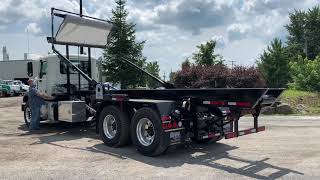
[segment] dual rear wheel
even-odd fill
[[[161,124],[160,118],[156,112],[150,108],[142,108],[137,111],[134,115],[130,123],[128,116],[125,112],[121,111],[118,107],[111,105],[105,107],[100,114],[99,119],[99,129],[100,135],[104,143],[109,146],[114,147],[118,147],[126,145],[130,142],[130,135],[132,142],[140,153],[147,156],[154,156],[158,155],[162,153],[166,150],[168,146],[165,142],[165,135],[163,130]]]

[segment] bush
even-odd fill
[[[298,61],[291,62],[290,65],[293,82],[293,83],[289,84],[290,87],[297,90],[316,91],[320,92],[320,58],[319,56],[314,60],[303,59],[300,55],[297,60]]]
[[[265,82],[260,72],[256,68],[252,67],[249,67],[237,66],[231,70],[230,73],[228,80],[228,83],[229,87],[240,88],[254,88],[265,87]]]
[[[186,67],[179,71],[175,73],[173,80],[174,86],[181,88],[222,88],[231,87],[238,88],[263,87],[265,86],[265,82],[262,77],[260,73],[256,68],[252,67],[246,67],[238,66],[230,70],[227,66],[220,64],[215,65],[211,65],[207,66],[199,65],[193,65],[189,67]]]

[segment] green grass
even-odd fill
[[[281,96],[281,101],[284,103],[290,104],[294,109],[298,104],[302,104],[307,107],[308,114],[320,114],[320,93],[309,92],[305,91],[293,90],[285,90]]]
[[[283,98],[295,98],[306,97],[310,96],[314,97],[318,95],[317,93],[309,92],[305,91],[293,90],[285,90],[282,95]]]

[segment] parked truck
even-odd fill
[[[94,60],[91,56],[91,48],[105,48],[108,40],[116,27],[110,22],[103,20],[58,9],[52,8],[51,13],[51,23],[52,35],[46,39],[52,44],[52,49],[55,54],[47,57],[40,61],[38,86],[39,90],[55,97],[55,99],[44,105],[41,117],[50,121],[83,122],[89,121],[96,122],[96,128],[103,142],[109,147],[120,147],[132,142],[140,153],[147,156],[155,156],[161,154],[171,146],[192,142],[201,143],[215,142],[224,138],[228,139],[266,130],[263,126],[258,127],[258,118],[262,107],[272,105],[284,89],[258,88],[218,88],[196,89],[179,89],[147,72],[127,59],[119,56],[119,63],[126,63],[137,70],[149,76],[162,85],[163,89],[124,89],[118,90],[102,83],[97,83],[97,69],[92,66]],[[88,48],[88,57],[80,59],[81,64],[86,62],[86,67],[75,63],[74,57],[69,56],[69,50],[72,46]],[[239,130],[238,124],[240,117],[250,113],[253,117],[253,128],[243,130]],[[22,106],[26,123],[29,123],[32,115],[27,102],[29,97],[25,96]],[[63,19],[59,29],[55,31],[55,18]],[[66,48],[65,56],[55,48],[59,45]],[[225,130],[226,125],[230,125],[233,129]]]
[[[1,95],[0,97],[5,96],[5,97],[12,96],[14,94],[13,89],[2,80],[0,79],[1,94]]]

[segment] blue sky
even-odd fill
[[[218,42],[217,52],[223,55],[228,65],[232,61],[239,65],[252,65],[263,50],[274,37],[279,37],[285,40],[286,34],[284,25],[288,23],[288,13],[296,9],[301,9],[305,10],[319,4],[320,0],[127,0],[127,8],[129,12],[129,21],[133,22],[137,24],[137,40],[146,40],[144,55],[151,61],[158,61],[162,71],[167,73],[179,69],[181,62],[187,57],[191,56],[194,51],[196,46],[208,40],[213,39]],[[30,53],[35,54],[44,55],[50,51],[50,47],[44,38],[50,33],[49,20],[50,8],[54,7],[76,12],[79,11],[79,0],[1,0],[0,7],[0,47],[6,45],[11,59],[23,59],[23,52],[27,52],[27,35],[26,30],[28,29],[30,40]],[[93,16],[101,18],[108,18],[111,14],[111,10],[115,5],[113,0],[84,0],[84,13]],[[96,50],[92,53],[97,56],[101,54],[99,50]],[[2,58],[2,50],[0,54]]]

